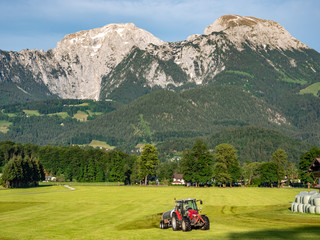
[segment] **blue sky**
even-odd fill
[[[5,50],[19,51],[23,49],[46,49],[55,48],[57,42],[61,40],[66,34],[103,26],[112,23],[119,23],[132,22],[137,26],[146,30],[165,41],[177,41],[186,39],[191,34],[202,34],[206,26],[210,25],[219,17],[226,14],[236,14],[244,16],[250,16],[277,21],[296,38],[311,47],[320,52],[320,0],[170,0],[62,0],[0,0],[0,49]]]

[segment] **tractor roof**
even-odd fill
[[[180,202],[195,201],[196,201],[196,199],[190,198],[186,199],[176,200],[177,203]]]

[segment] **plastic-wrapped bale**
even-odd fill
[[[318,196],[314,198],[313,201],[313,205],[319,207],[320,207],[320,196]]]
[[[304,204],[303,203],[303,199],[305,195],[308,195],[308,192],[303,191],[299,193],[298,196],[298,203]]]
[[[316,206],[310,206],[309,209],[309,213],[313,213],[314,215],[316,208]]]
[[[294,206],[295,202],[292,202],[291,205],[291,211],[294,212]]]
[[[309,202],[310,197],[311,199],[311,195],[307,194],[309,195],[305,195],[304,194],[302,203],[304,204],[308,204]]]
[[[316,195],[312,195],[310,198],[308,203],[311,205],[314,205],[314,199]]]
[[[304,211],[305,213],[309,213],[309,209],[311,205],[309,204],[304,204]]]
[[[315,212],[316,214],[320,214],[320,206],[316,206],[315,208]]]
[[[299,206],[296,208],[298,208],[298,212],[303,213],[304,211],[304,204],[301,203],[297,205]]]
[[[314,201],[313,201],[315,197],[319,196],[318,195],[316,191],[312,191],[308,194],[310,195],[309,204],[314,205]]]
[[[301,200],[302,195],[300,194],[299,193],[296,197],[296,201],[298,204],[302,203]]]
[[[292,212],[296,212],[297,210],[297,204],[299,203],[293,202],[291,204],[291,210]]]
[[[294,212],[298,212],[298,207],[299,203],[295,203],[294,206]]]

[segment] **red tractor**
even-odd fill
[[[190,231],[194,228],[200,228],[203,230],[210,230],[210,225],[209,218],[205,215],[200,215],[197,206],[197,200],[202,204],[202,200],[198,200],[189,198],[190,199],[177,200],[174,209],[163,213],[162,218],[160,222],[160,229],[166,229],[172,227],[173,231],[181,230],[186,231]]]

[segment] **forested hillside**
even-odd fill
[[[280,147],[287,151],[290,161],[296,162],[299,156],[311,145],[292,139],[305,133],[299,129],[299,121],[294,122],[294,116],[282,113],[280,109],[269,104],[241,88],[233,86],[211,86],[186,90],[180,93],[162,90],[153,92],[134,101],[127,105],[119,104],[115,101],[105,102],[98,102],[86,100],[52,100],[4,106],[0,117],[3,124],[7,123],[6,131],[0,132],[0,140],[8,139],[23,143],[35,143],[40,145],[51,144],[56,145],[60,144],[67,145],[75,144],[84,145],[89,144],[94,140],[99,140],[128,151],[135,150],[137,144],[144,143],[154,143],[163,151],[162,157],[174,156],[170,152],[181,151],[189,146],[195,138],[204,138],[212,148],[221,143],[229,143],[235,146],[239,152],[241,161],[265,161],[273,151]],[[302,96],[312,100],[313,96]]]
[[[93,134],[121,139],[134,145],[140,142],[157,142],[180,137],[192,137],[203,136],[218,132],[231,126],[246,126],[250,125],[267,127],[274,129],[281,129],[286,132],[294,132],[296,128],[290,124],[282,114],[276,111],[273,107],[258,99],[251,94],[239,88],[228,86],[218,86],[216,87],[206,87],[188,90],[181,93],[176,93],[169,91],[158,91],[142,97],[131,103],[130,104],[108,114],[100,117],[90,122],[86,122],[84,127],[77,130],[77,136],[85,138],[86,135]],[[68,132],[69,136],[75,133]]]
[[[270,160],[271,154],[279,148],[284,149],[288,155],[288,161],[298,164],[301,155],[309,149],[310,149],[311,145],[302,141],[291,138],[277,131],[267,129],[258,127],[239,127],[223,130],[217,133],[207,136],[201,138],[208,143],[208,147],[212,149],[219,144],[226,143],[233,145],[237,149],[239,157],[239,161],[243,163],[247,161],[265,162]],[[180,139],[171,140],[160,143],[157,146],[159,150],[163,155],[163,158],[171,158],[181,152],[186,148],[191,148],[196,138],[190,138],[184,139],[180,138]]]

